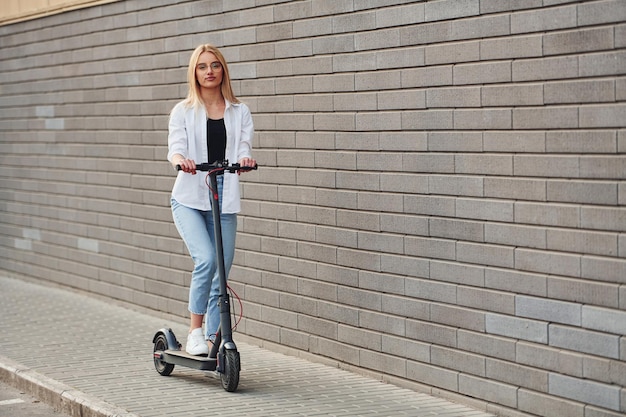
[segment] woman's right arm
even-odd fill
[[[185,124],[185,108],[180,103],[175,106],[170,115],[168,128],[169,132],[168,137],[168,153],[167,158],[173,166],[179,165],[184,166],[188,148],[188,141],[187,132]]]

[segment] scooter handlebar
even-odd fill
[[[233,164],[229,164],[227,160],[222,162],[208,163],[204,163],[196,164],[196,171],[211,171],[215,169],[226,171],[233,173],[240,171],[249,171],[258,169],[258,163],[253,166],[242,166],[238,163]],[[176,170],[179,171],[183,168],[179,165],[176,165]]]

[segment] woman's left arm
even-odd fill
[[[252,166],[255,162],[252,158],[251,152],[252,146],[252,141],[254,134],[254,129],[252,117],[249,108],[243,102],[240,106],[241,112],[241,126],[240,139],[238,145],[238,152],[237,159],[240,164],[244,166]]]

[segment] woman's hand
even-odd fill
[[[183,158],[178,161],[177,165],[180,165],[182,171],[194,175],[196,174],[196,165],[194,161],[187,159]]]
[[[241,158],[238,162],[241,167],[249,167],[251,168],[256,166],[257,164],[255,159],[245,157]],[[238,171],[238,172],[240,176],[242,172],[247,172],[247,170],[242,170]]]

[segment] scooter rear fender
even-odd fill
[[[153,344],[159,335],[164,335],[167,341],[169,351],[170,350],[181,350],[181,345],[177,340],[171,328],[162,328],[156,332],[153,338]]]

